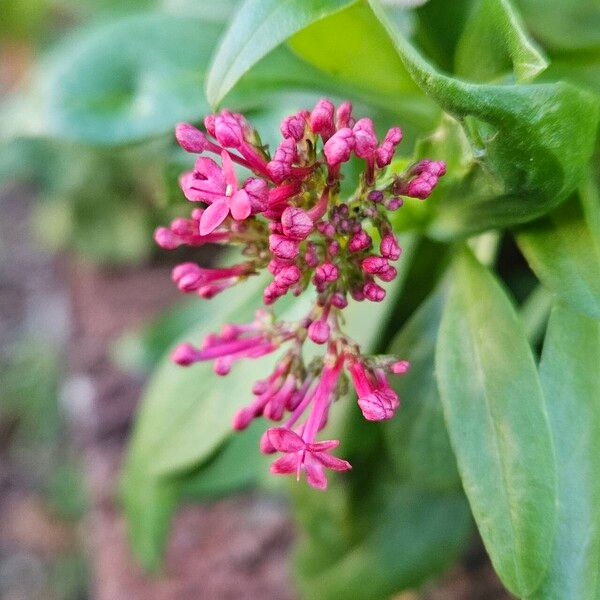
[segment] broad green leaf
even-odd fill
[[[540,378],[546,398],[558,469],[558,524],[548,576],[535,597],[540,599],[559,598],[583,600],[594,600],[600,595],[600,482],[598,475],[600,468],[600,412],[597,407],[600,397],[600,322],[577,313],[563,303],[556,303],[552,311],[540,365]]]
[[[588,51],[600,49],[600,2],[596,0],[514,0],[519,6],[532,32],[547,46],[556,51]]]
[[[399,394],[402,405],[396,416],[384,426],[384,430],[387,447],[399,473],[418,487],[434,490],[460,490],[460,478],[457,471],[456,462],[444,421],[443,411],[435,379],[434,354],[441,316],[446,297],[443,289],[438,289],[427,299],[393,340],[388,351],[411,362],[411,367],[407,374],[393,378],[393,386]]]
[[[291,37],[289,41],[290,47],[306,60],[326,72],[336,80],[347,82],[388,95],[412,94],[422,98],[420,91],[406,71],[391,41],[365,2],[355,2],[346,8],[311,24]],[[342,34],[332,35],[333,30]],[[378,60],[372,60],[376,54]]]
[[[448,429],[464,487],[480,532],[497,573],[510,591],[520,597],[529,596],[539,587],[548,568],[556,521],[556,473],[547,414],[534,360],[521,323],[510,301],[494,277],[468,251],[464,250],[457,255],[451,274],[451,291],[442,317],[436,354],[436,371]]]
[[[457,47],[455,61],[455,71],[458,76],[479,82],[491,81],[513,70],[518,81],[522,82],[531,80],[547,67],[548,63],[537,46],[529,39],[519,16],[507,0],[482,0],[475,8],[466,25]]]
[[[598,115],[598,102],[594,96],[566,83],[531,85],[495,85],[470,83],[439,73],[390,22],[375,0],[370,0],[370,4],[393,40],[406,68],[423,90],[446,111],[465,124],[469,139],[473,147],[472,168],[462,182],[445,195],[429,231],[435,237],[446,238],[525,222],[546,213],[566,199],[582,178],[586,163],[592,152]]]
[[[532,269],[544,285],[577,310],[589,316],[600,319],[600,198],[591,180],[582,188],[577,196],[542,219],[519,230],[516,235],[517,242]]]
[[[417,585],[452,562],[463,548],[470,531],[471,520],[468,505],[461,493],[436,493],[421,491],[405,484],[380,490],[377,524],[367,537],[353,547],[339,560],[310,576],[301,570],[299,584],[303,598],[321,600],[348,598],[355,600],[376,600],[388,597],[400,590]],[[310,557],[313,545],[299,548],[299,567]]]
[[[213,59],[206,81],[206,95],[211,105],[216,106],[248,70],[261,59],[290,36],[311,23],[345,7],[356,0],[246,0],[238,10],[235,17],[222,40]]]

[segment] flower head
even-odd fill
[[[266,431],[259,445],[263,453],[283,453],[271,466],[273,474],[305,474],[308,484],[321,490],[327,486],[326,469],[342,472],[351,468],[348,462],[329,453],[340,443],[336,440],[318,441],[319,434],[327,425],[332,404],[344,393],[346,379],[351,379],[358,398],[358,407],[367,421],[390,420],[401,403],[387,376],[406,373],[409,362],[392,357],[365,357],[357,343],[344,334],[342,313],[350,300],[382,302],[387,294],[384,286],[398,275],[392,263],[400,258],[401,252],[387,213],[403,206],[404,197],[426,199],[445,172],[444,163],[424,159],[400,173],[387,171],[403,133],[395,126],[379,141],[370,118],[354,119],[349,101],[336,107],[327,99],[320,100],[311,111],[302,110],[283,119],[280,128],[282,138],[272,156],[243,115],[225,110],[204,119],[206,133],[187,123],[177,125],[175,138],[188,153],[199,154],[192,170],[182,175],[179,182],[186,198],[196,204],[189,219],[179,218],[155,231],[155,241],[166,249],[215,243],[241,246],[244,261],[228,267],[205,268],[192,261],[175,266],[171,277],[181,291],[209,299],[265,269],[273,276],[263,291],[263,304],[269,306],[286,294],[300,295],[312,286],[316,299],[303,318],[288,323],[261,308],[250,323],[225,325],[219,333],[207,335],[199,347],[183,343],[174,350],[171,358],[183,367],[210,360],[217,375],[226,376],[239,360],[248,360],[281,351],[271,374],[254,384],[250,402],[235,414],[233,428],[243,430],[257,417],[279,423]],[[354,194],[345,199],[340,193],[342,166],[354,155],[364,163],[364,170]],[[322,357],[306,363],[304,349],[307,339],[322,349]],[[241,184],[233,164],[251,172]]]

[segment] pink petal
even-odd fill
[[[270,472],[274,474],[290,474],[296,472],[298,459],[298,455],[294,453],[295,454],[287,454],[279,458],[272,463],[270,467]]]
[[[313,458],[328,468],[335,471],[344,471],[349,470],[352,468],[349,462],[347,461],[320,451],[319,453],[313,454]]]
[[[267,431],[267,434],[271,443],[278,451],[287,453],[292,452],[297,452],[305,448],[305,443],[299,435],[288,429],[280,427],[282,428],[272,428]]]
[[[235,193],[238,189],[238,184],[233,162],[228,152],[227,153],[224,149],[221,154],[222,162],[222,171],[226,184],[230,185]]]
[[[325,440],[318,442],[312,443],[307,445],[307,450],[314,453],[318,452],[322,452],[339,446],[339,440]]]
[[[314,488],[322,490],[327,489],[327,480],[322,466],[317,462],[308,457],[306,458],[304,466],[308,483]]]
[[[223,194],[226,187],[226,181],[221,167],[213,160],[207,157],[200,157],[195,161],[194,172],[200,175],[200,178],[211,181],[215,186],[219,186]]]
[[[229,214],[229,206],[224,200],[220,200],[210,205],[203,213],[200,220],[200,225],[199,227],[200,235],[208,235],[222,223]]]
[[[234,193],[229,202],[231,213],[234,219],[239,220],[244,220],[251,214],[251,203],[248,195],[246,191],[242,189]]]

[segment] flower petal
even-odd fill
[[[323,441],[307,444],[307,450],[314,453],[321,452],[334,448],[340,445],[340,440],[323,440]]]
[[[218,164],[217,162],[210,158],[201,155],[195,162],[194,171],[199,179],[203,179],[211,182],[214,186],[218,186],[222,193],[224,193],[227,184],[225,178],[222,168]]]
[[[234,192],[238,190],[238,184],[233,162],[228,152],[227,153],[224,149],[221,154],[222,162],[222,171],[224,178],[226,184],[231,186]]]
[[[304,465],[308,483],[314,488],[322,490],[327,489],[327,480],[322,466],[316,461],[312,460],[310,456],[306,457]]]
[[[326,467],[332,470],[337,471],[344,471],[349,470],[352,468],[350,463],[347,461],[331,455],[324,452],[319,452],[312,455],[314,459],[322,464]]]
[[[273,474],[291,474],[296,472],[298,460],[298,455],[294,453],[290,453],[292,454],[287,454],[279,458],[272,463],[270,467],[270,472]]]
[[[229,214],[229,207],[227,202],[223,200],[219,200],[210,205],[202,214],[199,227],[200,235],[208,235],[222,223]]]
[[[270,442],[275,449],[281,452],[297,452],[305,448],[305,443],[299,435],[288,429],[282,427],[278,428],[272,428],[267,431],[267,435]]]
[[[229,202],[231,213],[234,219],[239,220],[244,220],[251,214],[251,204],[250,199],[246,191],[242,189],[234,193]]]

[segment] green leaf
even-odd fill
[[[546,287],[551,290],[577,310],[591,317],[600,318],[600,197],[592,181],[581,189],[579,195],[557,209],[542,219],[531,224],[517,232],[516,239],[520,248],[532,269]]]
[[[458,76],[481,82],[490,81],[513,70],[519,82],[529,81],[534,78],[549,65],[541,51],[528,37],[520,17],[507,0],[484,0],[477,4],[466,25],[456,50],[455,71]]]
[[[600,396],[600,372],[598,365],[600,354],[600,322],[581,315],[562,303],[557,303],[552,310],[540,366],[540,378],[546,397],[558,468],[558,522],[551,563],[547,578],[535,597],[540,599],[555,598],[571,598],[581,600],[595,600],[600,592],[600,482],[598,475],[600,468],[600,412],[597,407]]]
[[[557,51],[590,51],[600,49],[600,5],[598,0],[516,0],[531,30],[545,45]]]
[[[248,70],[261,59],[290,36],[311,23],[345,7],[356,0],[246,0],[238,10],[235,17],[220,44],[211,64],[206,83],[206,95],[211,105],[216,106]]]
[[[441,74],[396,30],[375,0],[370,0],[370,4],[390,35],[407,70],[424,91],[446,111],[464,124],[473,149],[471,168],[466,178],[440,200],[440,208],[428,232],[436,237],[445,238],[526,222],[549,211],[566,199],[582,178],[586,163],[592,152],[598,115],[598,102],[594,96],[569,84],[561,83],[533,85],[495,85],[470,83]],[[581,119],[582,114],[589,115],[589,119]]]
[[[450,437],[465,490],[482,537],[495,568],[506,587],[518,597],[529,596],[538,588],[548,567],[556,520],[556,475],[547,414],[534,360],[521,323],[510,301],[492,275],[468,251],[464,250],[456,257],[452,272],[452,286],[440,328],[436,358],[437,377]]]
[[[205,66],[220,34],[220,26],[199,20],[163,14],[145,14],[122,19],[81,34],[62,47],[43,70],[37,101],[40,105],[35,120],[29,124],[31,133],[97,143],[124,143],[167,132],[179,120],[193,120],[209,110],[201,94]]]
[[[454,455],[444,421],[443,411],[434,374],[434,353],[442,312],[446,299],[443,289],[437,289],[421,306],[392,341],[388,352],[410,361],[411,367],[407,374],[394,378],[393,385],[401,398],[402,406],[395,418],[383,426],[387,447],[399,473],[421,488],[435,490],[460,490],[461,486]]]
[[[299,582],[303,598],[321,600],[348,598],[355,600],[376,600],[387,597],[400,590],[417,585],[452,562],[464,547],[464,543],[470,531],[471,520],[468,505],[461,493],[448,493],[444,494],[421,491],[406,485],[396,486],[380,490],[377,525],[366,538],[353,547],[341,558],[324,570],[320,570],[312,576],[301,576]],[[313,545],[306,545],[300,548],[299,561],[309,560]]]
[[[268,464],[272,461],[272,457],[266,457],[258,451],[260,439],[266,428],[265,423],[255,422],[246,430],[242,432],[236,432],[230,439],[226,441],[223,448],[218,450],[214,457],[196,469],[177,478],[181,484],[181,502],[192,501],[196,502],[224,495],[233,491],[248,487],[255,484],[263,478],[269,476]]]

